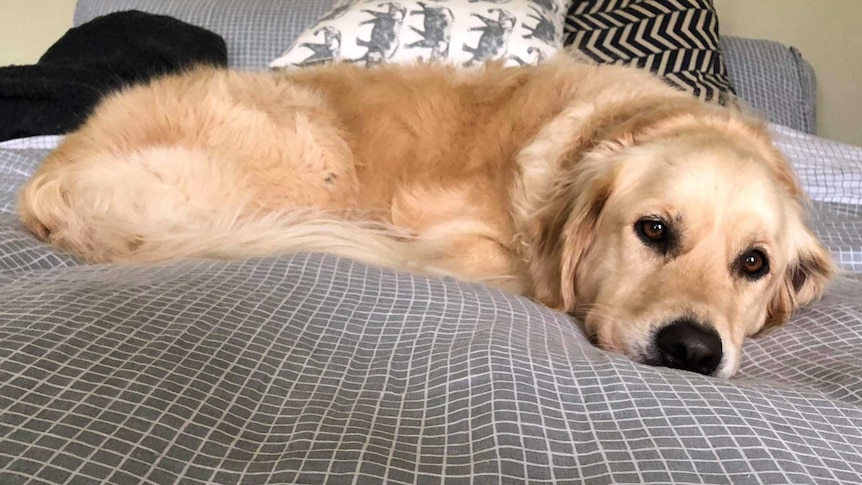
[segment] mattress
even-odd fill
[[[157,265],[83,265],[26,234],[14,214],[15,192],[47,152],[45,141],[0,149],[0,483],[554,483],[860,483],[862,473],[862,150],[775,126],[779,146],[793,162],[811,196],[811,222],[844,270],[823,300],[796,313],[788,324],[746,342],[740,373],[730,381],[637,364],[591,346],[575,321],[525,300],[477,284],[394,272],[327,255],[303,253],[233,262],[191,261]]]

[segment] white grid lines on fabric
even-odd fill
[[[47,135],[45,136],[37,136],[8,140],[0,142],[0,149],[5,150],[27,150],[31,149],[48,150],[52,150],[57,147],[64,137],[63,135]]]
[[[568,476],[572,471],[563,469],[563,464],[553,449],[555,442],[569,442],[570,439],[558,439],[552,430],[560,428],[559,423],[564,422],[564,414],[562,410],[557,408],[557,403],[562,402],[562,395],[557,392],[552,396],[556,399],[550,399],[546,396],[539,395],[539,404],[543,410],[541,414],[541,429],[543,437],[548,443],[546,453],[551,483],[558,483],[563,480],[576,478]],[[557,373],[549,361],[544,361],[541,366],[542,369],[547,369],[547,373],[538,370],[536,365],[533,366],[533,374],[538,382],[545,376],[549,377],[546,381],[551,385],[550,389],[555,389]],[[552,348],[550,338],[556,332],[541,332],[537,337],[540,342],[540,348],[548,350]],[[516,313],[511,305],[511,300],[507,304],[510,314]],[[536,352],[535,365],[541,358],[541,353]],[[535,389],[541,389],[543,386],[536,384]],[[567,468],[579,468],[576,463],[575,467],[567,466]]]
[[[521,447],[509,450],[504,449],[499,450],[502,452],[518,453],[522,454],[513,458],[521,462],[523,475],[516,478],[528,481],[539,481],[536,477],[532,477],[530,472],[529,461],[525,455],[527,453],[526,448],[523,444],[523,440],[533,433],[526,433],[523,418],[528,414],[535,414],[536,411],[527,406],[522,399],[518,399],[519,388],[520,379],[513,379],[513,391],[514,409],[520,418],[515,423],[518,431],[515,435],[517,440],[521,442]],[[524,368],[519,368],[520,361],[515,355],[513,347],[509,346],[507,349],[504,345],[505,350],[503,354],[511,367],[508,371],[513,376],[523,377],[519,371]],[[526,344],[529,348],[529,340],[528,336],[514,334],[520,328],[516,326],[509,326],[507,334],[507,341],[524,341],[525,337]],[[532,376],[527,376],[528,382]],[[529,361],[525,364],[530,365]],[[525,395],[529,393],[524,392]]]
[[[400,456],[396,457],[400,447],[407,453],[412,452],[416,455],[420,455],[420,436],[410,435],[412,420],[409,414],[412,410],[406,409],[405,403],[403,401],[399,407],[396,403],[397,415],[392,426],[396,430],[393,435],[386,464],[387,469],[386,480],[393,483],[414,483],[419,471],[419,463],[415,459],[412,463]],[[399,345],[398,349],[405,348],[407,357],[404,384],[406,392],[414,369],[414,365],[419,364],[417,356],[420,351],[420,339],[415,334],[411,343],[404,346]],[[415,331],[408,325],[396,325],[398,332],[398,342],[404,342],[408,340],[405,336],[406,331]],[[390,313],[394,311],[391,307],[384,305],[379,309],[385,313]],[[356,272],[366,279],[368,268],[362,272]],[[397,286],[402,282],[396,278],[394,293],[397,293]],[[378,279],[381,287],[385,284],[383,279]],[[408,282],[412,286],[416,284],[416,279]],[[393,307],[396,302],[394,298],[392,302]],[[392,396],[397,403],[397,397]]]
[[[771,425],[767,428],[758,428],[752,425],[752,429],[756,429],[761,432],[756,436],[764,445],[764,449],[771,450],[777,447],[776,445],[768,446],[768,442],[772,441],[774,436],[775,442],[785,445],[786,451],[790,453],[794,459],[788,462],[786,458],[778,459],[773,455],[772,458],[776,463],[783,462],[788,467],[793,467],[802,462],[802,458],[808,456],[817,458],[815,454],[807,455],[791,443],[785,439],[793,435],[791,435]],[[757,412],[761,419],[761,423],[772,423],[777,420],[782,421],[784,425],[791,427],[785,417],[790,410],[787,408],[779,408],[777,413],[767,413],[763,411],[768,407],[756,403],[752,400],[749,394],[740,392],[740,396],[752,404],[751,408]],[[798,483],[799,477],[792,477],[785,473],[786,483]],[[763,436],[767,430],[771,433],[773,437]],[[801,443],[810,446],[812,445],[803,439]],[[770,405],[774,404],[770,400]],[[791,406],[792,410],[792,403],[788,402]],[[770,419],[766,419],[767,414]],[[798,475],[802,476],[801,471]]]
[[[105,387],[114,387],[104,384],[100,386],[93,385],[90,390],[77,399],[81,404],[71,407],[64,416],[69,417],[74,416],[79,406],[89,407],[90,405],[85,403],[87,396],[94,396],[94,392]],[[123,343],[127,343],[131,340],[137,338],[134,333],[130,333],[124,340],[118,340],[114,348],[119,348]],[[118,399],[121,395],[123,391],[128,390],[128,385],[132,385],[132,381],[128,381],[126,388],[116,387],[112,389],[117,392],[114,399]],[[89,350],[85,347],[81,347],[78,354],[72,354],[66,355],[69,361],[75,360],[75,357]],[[57,367],[59,368],[42,380],[46,381],[50,381],[51,377],[55,377],[59,371],[64,369],[61,367]],[[101,361],[95,360],[88,369],[80,368],[82,371],[86,370],[90,371],[101,363]],[[70,441],[78,440],[80,436],[85,430],[83,427],[79,432],[70,438]],[[45,465],[53,461],[56,454],[50,457],[46,457],[44,461]],[[95,421],[99,419],[102,415],[101,413],[92,419]],[[110,406],[106,406],[102,413],[108,412]],[[66,419],[58,417],[54,420],[60,422]],[[116,439],[114,436],[106,435],[108,439]],[[67,342],[73,337],[70,334],[65,341]],[[134,446],[134,443],[126,442],[129,446]],[[102,301],[106,301],[112,297],[108,296]],[[69,364],[68,367],[75,369],[74,365]],[[82,460],[81,467],[87,462]],[[81,468],[73,471],[79,472]],[[134,354],[129,354],[130,359]],[[41,469],[35,472],[37,475]],[[90,304],[95,303],[90,300]],[[87,307],[82,305],[83,309]],[[123,422],[118,425],[122,426]],[[78,314],[83,315],[83,312]],[[75,316],[72,316],[73,321]]]
[[[559,411],[560,418],[556,429],[559,430],[559,437],[553,438],[559,441],[569,443],[575,443],[576,439],[576,431],[572,429],[572,425],[566,418],[569,411],[565,407],[564,395],[574,395],[575,391],[571,390],[577,387],[571,384],[568,385],[569,392],[565,393],[561,390],[563,389],[562,380],[565,377],[558,372],[552,372],[551,388],[557,391],[560,398],[555,402],[554,411]],[[573,354],[569,352],[570,347],[566,345],[561,345],[563,362],[576,362],[578,359]],[[584,478],[585,472],[579,460],[575,459],[574,468],[576,475],[574,478]],[[551,337],[552,332],[545,332],[545,336]],[[528,312],[522,307],[523,313],[525,314]],[[513,308],[513,314],[518,314]],[[545,343],[550,347],[549,342]],[[554,343],[559,345],[559,341]]]
[[[831,297],[827,294],[827,301],[799,311],[785,327],[772,330],[769,335],[748,341],[744,347],[748,357],[740,373],[744,376],[750,373],[749,368],[756,369],[761,376],[771,374],[772,378],[792,387],[805,382],[808,389],[817,390],[828,396],[855,404],[862,403],[862,375],[859,362],[855,361],[862,336],[853,333],[853,325],[858,323],[859,304],[855,307],[829,303]],[[774,349],[777,343],[783,352],[776,354]],[[781,375],[770,369],[781,369]],[[836,376],[847,376],[837,381]]]
[[[265,455],[261,451],[266,448],[266,443],[258,443],[250,453],[250,457],[241,472],[234,472],[233,475],[246,476],[260,474],[256,470],[252,470],[252,467],[266,461],[273,460],[277,460],[277,454],[271,452]],[[236,448],[239,443],[239,436],[244,435],[247,433],[263,434],[251,429],[251,425],[256,423],[254,419],[245,419],[243,424],[236,433],[237,437],[235,437],[231,448]],[[259,382],[268,392],[261,393],[264,397],[269,394],[277,387],[285,388],[280,384],[279,379],[275,378],[268,382],[264,381]],[[280,286],[285,283],[283,277],[276,277],[270,292],[271,295],[277,291],[285,291],[287,287]],[[258,416],[269,414],[274,423],[277,419],[277,417],[280,413],[267,413],[261,409],[265,403],[261,400],[256,408],[249,411],[256,411]],[[271,352],[278,347],[278,340],[275,334],[267,338],[269,345],[264,347]],[[274,276],[271,265],[269,268],[264,268],[267,276],[267,280]],[[264,299],[263,298],[254,305],[256,309],[260,310],[263,306]],[[268,317],[276,318],[275,312],[271,310],[266,312]],[[272,476],[272,471],[264,471],[265,474]],[[257,365],[255,370],[259,370],[261,365]],[[258,262],[255,267],[261,266],[261,262]],[[263,458],[268,455],[272,455],[272,458]],[[261,364],[264,360],[260,360],[257,364]],[[261,355],[266,355],[266,352],[261,352]],[[289,353],[285,355],[285,361]],[[226,475],[223,479],[229,479]],[[294,317],[297,312],[293,312]],[[303,266],[303,270],[307,269]]]
[[[386,384],[384,383],[381,389],[376,386],[367,393],[372,395],[357,399],[351,409],[353,413],[366,416],[369,430],[380,430],[382,418],[381,412],[385,407],[384,403],[386,398]],[[392,450],[372,441],[378,437],[372,432],[365,435],[361,446],[358,450],[359,460],[357,467],[358,474],[354,476],[353,482],[356,483],[360,476],[375,475],[362,468],[368,468],[368,464],[362,462],[374,463],[377,457],[388,464],[392,461]],[[380,351],[381,340],[377,340],[371,348],[356,347],[356,352],[350,362],[360,366],[367,366],[368,372],[367,377],[376,376],[371,369]],[[365,277],[360,279],[364,289],[376,295],[375,290],[379,291],[379,287],[372,289],[371,285],[375,280],[368,281]],[[360,324],[360,330],[357,337],[359,341],[365,340],[369,326]],[[395,432],[386,431],[389,442],[395,442]],[[361,351],[369,351],[372,356],[361,359],[358,357]],[[386,475],[386,468],[382,463],[376,466],[382,468],[378,474],[382,477]],[[347,271],[353,278],[356,268],[355,263],[351,263],[351,271]],[[382,369],[379,378],[385,380],[390,376]],[[347,368],[355,368],[349,364]],[[367,268],[363,272],[367,274]]]
[[[523,350],[517,353],[511,353],[514,351],[508,348],[511,344],[510,340],[524,344],[528,344],[527,347],[535,346],[539,342],[543,342],[543,339],[537,340],[533,340],[531,332],[542,332],[546,329],[539,330],[528,324],[524,329],[531,329],[522,331],[520,329],[514,330],[503,327],[504,331],[508,332],[499,343],[492,343],[490,349],[494,349],[495,355],[499,352],[501,361],[522,371],[532,368],[532,371],[525,374],[520,374],[514,370],[513,378],[522,379],[525,377],[529,379],[533,382],[533,386],[544,386],[544,383],[552,381],[553,379],[543,377],[543,366],[539,365],[532,361],[533,358],[523,355]],[[649,376],[654,374],[654,370],[641,368],[621,359],[614,358],[609,360],[604,359],[597,361],[601,363],[594,367],[598,375],[599,382],[618,382],[622,379],[632,383],[632,378],[638,375]],[[594,390],[587,389],[590,396],[598,402],[607,402],[610,407],[624,411],[631,409],[634,404],[626,401],[625,397],[630,394],[637,394],[634,388],[618,393],[613,392],[613,384],[610,387],[597,385]],[[462,286],[458,286],[459,290],[453,293],[448,294],[442,298],[428,298],[438,301],[454,300],[459,301],[457,309],[454,313],[459,316],[459,320],[463,320],[464,314],[474,313],[475,305],[478,297],[473,297],[461,290]],[[593,419],[597,426],[611,426],[618,430],[627,429],[636,429],[644,424],[642,420],[634,419],[627,420],[616,417],[609,422],[602,419]],[[348,282],[353,281],[364,286],[372,285],[375,278],[381,278],[380,274],[376,270],[373,274],[367,270],[360,272],[361,266],[356,269],[351,269],[348,273],[352,274],[351,278],[347,278]],[[666,401],[672,401],[680,399],[680,395],[685,401],[692,402],[692,398],[703,393],[698,390],[694,395],[690,391],[680,394],[680,389],[676,389],[671,393],[657,393],[658,399]],[[646,412],[650,412],[654,410],[658,413],[665,413],[672,417],[681,412],[685,412],[683,407],[677,408],[673,406],[658,406],[654,408],[650,408],[650,406],[638,406],[638,409],[642,409]],[[271,269],[242,267],[242,271],[256,271],[270,277],[276,272]],[[688,426],[683,422],[679,429],[683,437],[691,435],[691,430],[697,430]],[[321,271],[321,275],[326,274],[326,278],[332,278],[337,274],[344,274],[343,267],[340,271],[331,270]],[[451,341],[446,344],[445,353],[450,353],[454,350],[460,351],[464,348],[452,347]],[[675,466],[674,455],[669,455],[664,458],[672,460],[665,462],[665,469],[669,466]],[[495,310],[493,320],[503,317],[507,317],[506,312],[499,312]],[[677,374],[672,374],[676,377],[674,381],[679,385],[683,385],[687,381],[680,379]],[[602,435],[602,439],[611,440],[607,442],[613,444],[617,439],[609,435],[608,436]],[[547,349],[541,348],[533,348],[532,351],[538,352],[539,355],[543,355]],[[500,295],[492,294],[485,294],[482,298],[500,298]],[[769,441],[772,446],[779,446],[775,449],[780,451],[780,443]],[[803,404],[810,403],[810,398],[806,397],[799,402]],[[686,475],[682,476],[678,474],[674,478],[680,478],[685,481],[689,481]],[[515,448],[522,448],[528,442],[518,441],[520,444]],[[515,460],[515,461],[522,469],[524,465],[522,460]],[[379,458],[375,455],[369,455],[369,460],[376,460]],[[447,336],[455,337],[457,333],[452,334],[450,327]],[[514,424],[520,424],[520,418],[510,421]],[[453,420],[447,417],[446,422],[453,425]],[[733,407],[729,407],[727,413],[733,414]],[[615,455],[611,457],[611,463],[617,463],[614,459]],[[342,295],[330,295],[335,298],[340,298]],[[463,324],[473,324],[467,319]],[[526,417],[528,421],[534,419],[529,417],[530,412]],[[367,336],[364,332],[360,332],[363,338]],[[249,281],[249,277],[245,277],[242,281]],[[502,423],[510,420],[504,417]],[[673,418],[677,424],[680,418]],[[258,281],[262,278],[257,277],[253,280]],[[446,315],[448,311],[444,311],[440,314]],[[570,325],[569,321],[564,323],[566,326]],[[436,384],[448,384],[443,381]],[[658,441],[662,442],[667,438],[662,438]],[[820,453],[815,447],[814,453]],[[527,434],[522,431],[517,435]],[[628,385],[620,387],[625,390]],[[756,467],[760,462],[754,461]],[[359,278],[351,279],[358,274]],[[797,426],[804,425],[801,421]],[[324,285],[323,288],[327,288],[331,286]],[[534,409],[532,408],[522,408],[522,410],[527,409]],[[325,265],[328,269],[331,265]],[[635,449],[639,448],[636,443]],[[585,373],[582,377],[589,375]],[[660,398],[663,396],[672,396],[668,397]],[[375,345],[370,348],[377,348]],[[505,409],[512,409],[510,406]],[[445,310],[452,310],[451,306],[450,308]],[[768,400],[763,402],[768,404]],[[636,373],[629,375],[630,372]],[[325,291],[329,293],[330,289]],[[422,312],[423,315],[428,312]],[[515,403],[517,408],[519,404]],[[527,428],[521,428],[523,431]],[[666,428],[670,431],[672,428]],[[533,466],[538,465],[535,462]],[[505,433],[502,437],[506,437]],[[732,446],[728,449],[736,447]],[[672,452],[672,449],[667,451]]]
[[[164,445],[164,450],[169,450],[174,447],[184,448],[194,453],[199,452],[200,448],[196,450],[186,447],[176,441],[186,429],[181,429],[181,433],[175,434],[174,439]],[[170,409],[174,407],[186,407],[179,403],[178,400],[186,394],[182,392],[177,392],[172,400],[165,409]],[[216,427],[210,427],[208,433],[201,438],[202,448],[208,440],[209,441]],[[237,392],[233,397],[234,399],[225,406],[225,413],[227,413],[231,407],[235,406],[236,400],[241,395]],[[201,365],[196,375],[199,376],[207,369],[207,361],[202,360]],[[201,336],[205,338],[219,331],[218,327],[212,326],[210,330]],[[209,399],[213,397],[213,393],[209,392],[203,399],[200,399],[200,406],[202,406],[207,403]],[[183,465],[185,466],[179,473],[180,477],[186,475],[191,461]],[[228,445],[228,449],[236,447],[236,443],[239,439],[239,433],[232,443],[232,445]],[[236,309],[241,300],[237,299],[231,307],[232,309]],[[252,345],[253,339],[247,339],[245,349]],[[149,473],[156,473],[159,468],[153,467]],[[201,407],[194,409],[188,409],[194,413],[201,410]],[[263,327],[257,327],[258,334],[263,332]],[[211,391],[217,388],[216,384],[211,383]],[[151,393],[157,389],[157,386],[152,386]],[[201,303],[203,294],[196,301]],[[195,379],[189,379],[189,383],[195,382]],[[269,338],[268,342],[273,342],[276,340]],[[243,356],[238,353],[237,360]],[[225,345],[228,345],[229,340],[225,340]],[[259,361],[258,366],[262,365],[263,361]],[[215,358],[216,352],[211,355]],[[167,347],[165,352],[171,348]],[[154,358],[153,363],[158,359]]]

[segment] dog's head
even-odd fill
[[[599,347],[619,352],[639,362],[728,377],[738,370],[743,339],[767,327],[783,323],[794,309],[820,297],[834,269],[828,253],[805,225],[802,192],[788,163],[774,147],[762,126],[737,113],[681,99],[676,106],[646,104],[602,117],[584,127],[572,146],[552,156],[558,157],[548,184],[527,219],[525,230],[536,299],[549,306],[576,315]]]

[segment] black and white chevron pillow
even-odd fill
[[[704,100],[727,104],[735,95],[719,46],[718,18],[711,0],[575,0],[569,9],[565,24],[565,45],[571,45],[598,63],[619,63],[646,68],[663,77],[671,84],[687,91]]]

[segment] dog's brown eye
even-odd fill
[[[769,263],[765,254],[760,249],[755,249],[746,252],[740,256],[738,265],[743,275],[752,279],[757,279],[769,272]]]
[[[636,234],[643,244],[650,248],[662,256],[671,256],[677,251],[677,235],[668,224],[665,220],[655,216],[651,216],[638,220],[633,227]]]
[[[647,238],[652,241],[658,242],[664,239],[666,234],[666,229],[665,225],[662,221],[652,220],[644,220],[640,222],[640,228],[643,235]]]
[[[756,252],[750,252],[743,259],[742,266],[744,271],[749,274],[753,274],[759,272],[763,268],[764,264],[764,260],[761,255]]]

